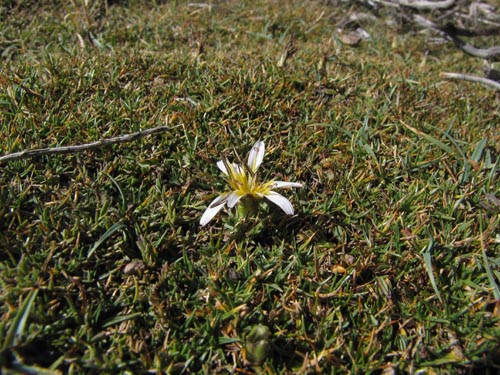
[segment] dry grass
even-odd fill
[[[1,9],[3,59],[0,72],[0,149],[2,154],[33,148],[85,143],[161,125],[169,118],[172,130],[164,134],[91,152],[16,161],[3,165],[0,174],[0,325],[1,365],[5,371],[82,374],[201,373],[322,373],[495,374],[498,368],[499,320],[499,172],[498,99],[492,91],[473,83],[443,81],[438,75],[443,71],[478,72],[482,64],[448,44],[429,43],[432,32],[416,33],[390,10],[322,1],[221,1],[199,4],[176,1],[153,4],[136,1],[109,3],[72,1],[56,7],[49,2],[4,2]],[[222,214],[206,228],[199,228],[199,218],[211,199],[226,187],[214,163],[223,155],[244,154],[257,139],[265,140],[268,149],[262,173],[304,183],[306,188],[288,192],[297,215],[286,218],[275,206],[263,204],[257,216],[242,224],[231,214]],[[372,37],[353,48],[340,42],[335,24],[353,12],[374,15],[359,23]],[[245,337],[259,323],[271,331],[264,363],[252,367],[245,358]]]

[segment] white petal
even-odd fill
[[[204,226],[221,210],[224,206],[229,197],[230,193],[226,193],[217,197],[215,200],[213,200],[203,214],[200,220],[200,226]]]
[[[224,205],[227,201],[231,193],[225,193],[219,196],[210,203],[209,208],[213,208],[220,205]]]
[[[233,176],[236,174],[240,174],[244,171],[242,167],[235,163],[229,163],[226,159],[227,164],[222,160],[221,160],[217,162],[217,164],[218,168],[227,176]],[[226,164],[229,168],[229,172],[226,166]]]
[[[233,170],[235,173],[236,174],[240,175],[245,173],[245,171],[242,166],[239,165],[235,163],[232,163],[232,166]]]
[[[273,186],[273,188],[278,188],[297,187],[302,187],[303,185],[303,184],[295,182],[276,181],[274,181]]]
[[[214,207],[208,207],[203,214],[200,220],[200,225],[203,226],[204,226],[225,206],[222,204]]]
[[[230,194],[227,200],[227,204],[228,208],[230,208],[234,207],[243,196],[244,195],[240,195],[234,192]]]
[[[222,160],[221,160],[217,162],[217,167],[226,175],[228,175],[228,172],[224,163]]]
[[[252,148],[248,155],[248,159],[247,164],[250,170],[255,173],[259,167],[263,160],[265,152],[265,145],[263,141],[257,141]]]
[[[290,201],[282,195],[272,191],[266,194],[265,195],[265,199],[266,198],[277,205],[288,215],[293,215],[294,212],[293,207]]]

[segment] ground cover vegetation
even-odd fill
[[[5,373],[132,374],[161,373],[402,374],[496,374],[500,365],[499,288],[499,106],[496,91],[480,83],[442,78],[441,72],[478,73],[485,62],[465,52],[443,34],[407,21],[415,13],[437,22],[478,11],[457,25],[481,27],[481,9],[494,12],[493,4],[460,2],[445,10],[418,10],[365,1],[108,1],[17,1],[0,2],[0,156],[26,150],[84,144],[167,125],[167,130],[127,142],[89,150],[2,161],[0,169],[0,366]],[[302,183],[303,187],[285,191],[296,212],[290,217],[270,202],[262,202],[257,212],[243,220],[232,210],[222,211],[203,228],[199,220],[211,201],[228,188],[215,162],[244,156],[259,139],[266,143],[266,153],[259,176]],[[499,37],[489,35],[473,40],[480,47],[493,46]]]

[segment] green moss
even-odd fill
[[[408,32],[391,10],[383,9],[361,22],[371,37],[353,48],[341,43],[335,26],[351,12],[369,12],[359,3],[335,5],[328,1],[124,2],[36,2],[17,1],[1,5],[0,154],[34,148],[81,144],[163,125],[167,117],[172,130],[132,142],[88,152],[13,161],[0,167],[0,357],[2,367],[29,366],[74,374],[103,373],[201,373],[253,371],[244,358],[245,337],[251,328],[263,323],[273,335],[260,370],[269,373],[377,373],[391,367],[397,371],[458,374],[479,371],[494,374],[500,334],[498,326],[498,208],[493,197],[500,197],[498,178],[498,97],[486,88],[471,83],[443,81],[438,74],[444,71],[470,72],[481,69],[481,63],[457,50],[452,44],[432,45],[425,34]],[[198,221],[210,200],[226,188],[214,163],[223,155],[245,154],[258,138],[266,142],[266,159],[259,172],[263,177],[302,182],[306,188],[287,191],[297,214],[289,218],[271,205],[260,207],[257,215],[234,232],[223,213],[202,229]]]

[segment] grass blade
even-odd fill
[[[120,222],[114,224],[94,243],[87,256],[89,259],[92,255],[103,242],[107,239],[115,232],[125,227],[125,224],[124,224]]]
[[[3,343],[2,347],[4,350],[9,347],[15,344],[17,338],[23,334],[26,326],[27,320],[32,309],[36,298],[38,293],[38,289],[32,289],[15,316]]]
[[[409,130],[425,139],[431,143],[442,149],[444,151],[451,154],[456,154],[452,147],[451,147],[430,135],[423,132],[403,122],[400,123]]]
[[[475,161],[473,162],[479,163],[480,160],[482,156],[484,150],[487,145],[487,140],[488,139],[484,138],[480,141],[479,141],[474,151],[471,156],[470,160]]]
[[[105,322],[102,326],[103,328],[107,328],[114,325],[121,323],[128,320],[132,320],[142,315],[142,313],[138,312],[134,313],[132,313],[127,315],[117,316],[110,319]]]
[[[492,289],[493,291],[494,298],[498,301],[500,300],[500,289],[498,285],[495,280],[491,267],[489,263],[489,260],[484,247],[483,235],[482,228],[481,229],[480,242],[481,246],[483,261],[484,259],[484,265],[487,275],[489,281]]]
[[[429,278],[432,286],[440,302],[443,302],[443,300],[440,293],[435,279],[432,270],[431,253],[433,246],[434,242],[435,241],[431,238],[429,243],[422,250],[424,261]]]

